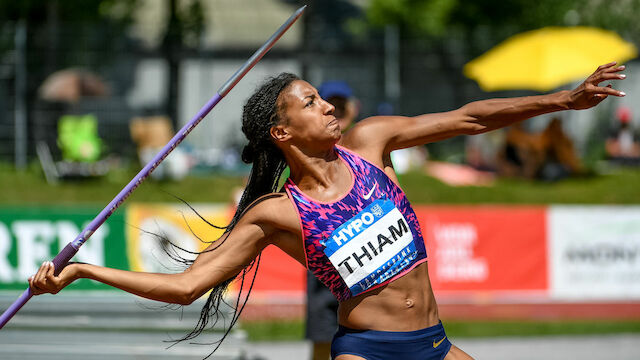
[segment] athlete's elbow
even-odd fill
[[[173,300],[174,303],[182,305],[190,305],[202,295],[206,291],[201,291],[198,287],[194,285],[195,281],[189,276],[188,272],[181,273],[180,279],[176,283],[177,287],[174,293],[175,297]]]
[[[190,305],[199,298],[200,298],[201,294],[195,289],[191,287],[184,287],[184,288],[180,290],[174,300],[175,304],[186,305]]]
[[[185,295],[178,298],[175,302],[177,304],[187,306],[192,304],[192,303],[198,298],[188,294],[185,294]]]

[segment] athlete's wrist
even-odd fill
[[[68,275],[71,281],[72,282],[79,279],[88,277],[88,270],[87,268],[88,264],[82,263],[71,263],[64,269],[69,272]]]

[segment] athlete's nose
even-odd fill
[[[324,114],[327,115],[331,115],[333,114],[335,110],[335,106],[330,103],[327,101],[323,99],[323,101],[325,104],[325,109]]]

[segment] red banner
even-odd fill
[[[449,206],[427,207],[420,206],[415,208],[421,225],[427,248],[431,282],[436,294],[482,292],[533,292],[548,291],[547,273],[546,226],[546,208],[540,207],[460,206]]]
[[[456,206],[416,206],[415,210],[418,216],[426,243],[431,281],[436,294],[443,295],[503,294],[546,293],[548,289],[546,235],[546,207]],[[277,248],[269,247],[263,253],[259,272],[253,289],[255,293],[278,293],[303,296],[305,287],[305,269]]]

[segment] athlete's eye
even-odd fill
[[[305,106],[306,107],[312,106],[314,104],[314,100],[313,99],[309,101]]]

